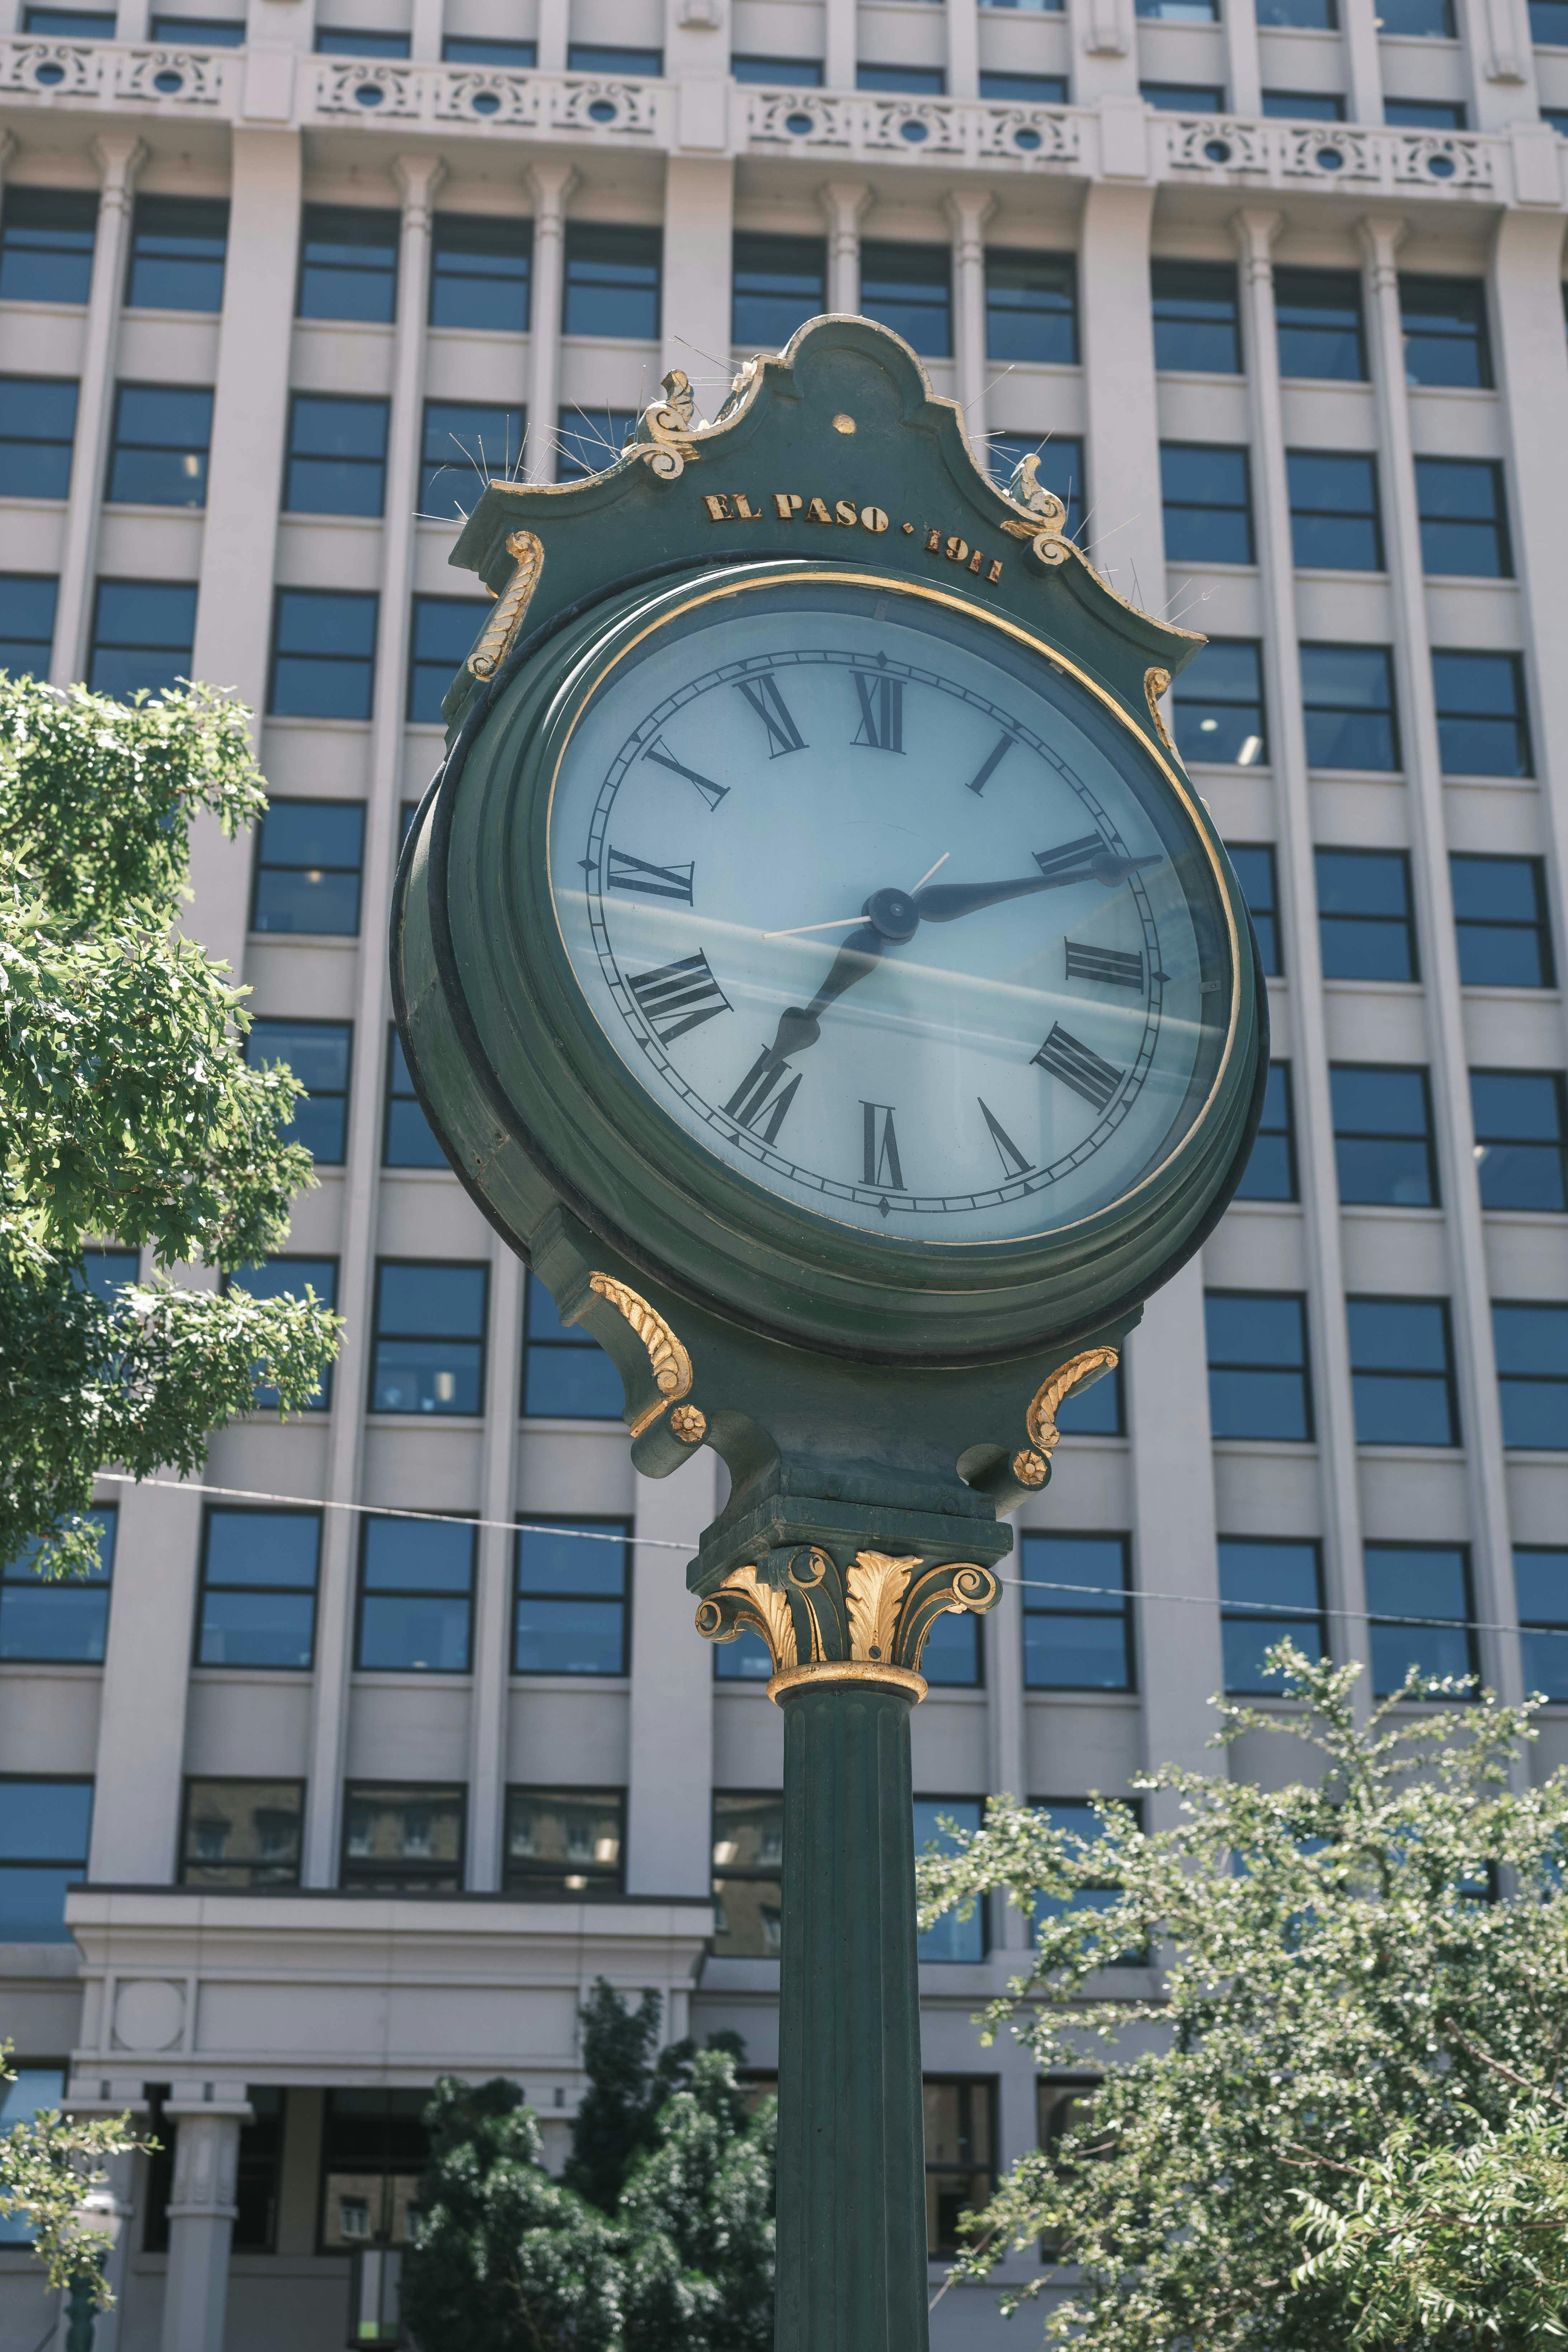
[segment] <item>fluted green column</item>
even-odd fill
[[[924,2352],[928,2343],[924,2150],[917,1959],[910,1715],[920,1684],[882,1687],[861,1667],[841,1681],[829,1667],[776,1693],[784,1716],[784,1745],[776,2352]]]

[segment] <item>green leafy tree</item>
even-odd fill
[[[574,2122],[572,2147],[563,2176],[566,2183],[606,2215],[616,2213],[626,2178],[638,2157],[655,2145],[657,2118],[668,2097],[689,2081],[696,2046],[689,2038],[657,2051],[662,2011],[659,1996],[650,1989],[634,2011],[605,1979],[599,1978],[579,2013],[587,2086]]]
[[[1521,1788],[1517,1769],[1533,1711],[1480,1700],[1438,1711],[1409,1702],[1464,1697],[1466,1685],[1412,1678],[1361,1727],[1352,1707],[1355,1668],[1312,1664],[1287,1643],[1270,1654],[1290,1707],[1220,1706],[1219,1745],[1250,1733],[1303,1741],[1317,1751],[1317,1778],[1277,1790],[1168,1767],[1137,1784],[1177,1799],[1178,1826],[1146,1835],[1126,1805],[1101,1804],[1100,1838],[1076,1839],[1005,1798],[992,1800],[982,1828],[921,1864],[925,1922],[996,1890],[1037,1914],[1033,1964],[985,2013],[984,2035],[1011,2029],[1044,2074],[1100,2072],[1099,2086],[1053,2147],[1021,2159],[971,2232],[956,2274],[982,2278],[1006,2246],[1057,2253],[1037,2280],[1006,2291],[1006,2308],[1052,2290],[1045,2337],[1098,2352],[1312,2352],[1352,2344],[1523,2352],[1568,2330],[1568,2132],[1561,2081],[1568,2016],[1568,1775]],[[1124,1997],[1101,1971],[1131,1955],[1152,1968],[1152,1997]]]
[[[164,1270],[186,1264],[231,1273],[276,1251],[287,1233],[290,1196],[312,1181],[310,1154],[285,1134],[300,1088],[288,1071],[246,1066],[244,992],[177,926],[186,891],[189,825],[200,811],[215,814],[231,835],[254,823],[266,804],[239,703],[195,686],[131,704],[0,676],[0,1559],[36,1544],[40,1573],[83,1572],[97,1558],[89,1507],[95,1473],[112,1463],[136,1475],[200,1467],[210,1431],[249,1409],[260,1381],[290,1410],[308,1402],[335,1347],[336,1320],[316,1303],[175,1285]],[[153,1250],[154,1279],[99,1298],[85,1280],[84,1251],[97,1240]]]
[[[106,2182],[106,2159],[153,2143],[138,2142],[132,2134],[130,2115],[80,2121],[63,2116],[58,2110],[45,2109],[0,2136],[0,2215],[20,2215],[28,2226],[36,2253],[53,2289],[65,2290],[83,2281],[100,2308],[114,2302],[102,2274],[103,2239],[82,2228],[78,2210],[87,2191]],[[7,2064],[12,2045],[0,2042],[0,2084],[16,2079]]]
[[[633,2170],[621,2194],[619,2220],[625,2245],[626,2352],[770,2352],[773,2342],[776,2102],[768,2098],[752,2116],[736,2076],[735,2050],[711,2046],[692,2060],[690,2085],[668,2100],[657,2118],[655,2147]]]

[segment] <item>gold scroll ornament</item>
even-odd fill
[[[925,1695],[926,1684],[918,1670],[926,1635],[936,1614],[985,1610],[996,1598],[996,1578],[975,1562],[933,1568],[921,1573],[919,1555],[895,1556],[868,1549],[858,1553],[842,1576],[843,1619],[829,1587],[837,1584],[837,1572],[827,1553],[807,1546],[804,1558],[791,1563],[787,1579],[802,1607],[809,1638],[809,1658],[801,1659],[800,1621],[786,1591],[761,1583],[754,1565],[735,1569],[697,1611],[697,1631],[709,1640],[730,1641],[745,1626],[755,1630],[766,1643],[774,1671],[769,1688],[772,1696],[804,1681],[885,1683],[904,1688],[917,1700]],[[848,1657],[827,1654],[840,1644],[839,1625],[847,1623]],[[933,1586],[949,1594],[940,1607],[931,1607]]]
[[[1087,1350],[1062,1366],[1037,1390],[1026,1412],[1026,1426],[1039,1465],[1039,1475],[1026,1477],[1018,1465],[1029,1458],[1023,1455],[1015,1458],[1015,1470],[1023,1484],[1033,1485],[1043,1483],[1045,1461],[1059,1442],[1060,1433],[1056,1424],[1057,1412],[1072,1391],[1100,1368],[1114,1369],[1119,1361],[1118,1351],[1108,1347]]]
[[[522,529],[508,534],[503,545],[515,561],[512,576],[500,594],[491,615],[466,665],[474,677],[485,681],[492,677],[509,655],[516,640],[542,572],[544,552],[542,541],[533,532]]]
[[[651,472],[664,481],[679,479],[688,461],[699,461],[691,436],[702,426],[696,414],[695,399],[689,379],[682,370],[672,370],[661,379],[666,401],[650,404],[638,420],[636,436],[622,454],[646,460]]]
[[[655,1383],[659,1391],[658,1401],[646,1408],[630,1425],[630,1436],[637,1437],[673,1402],[688,1394],[695,1379],[690,1356],[668,1323],[644,1297],[616,1279],[595,1270],[589,1276],[590,1288],[622,1315],[647,1349]]]

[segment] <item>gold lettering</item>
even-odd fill
[[[703,501],[708,510],[710,520],[716,523],[731,518],[728,497],[723,494],[705,494]]]
[[[994,583],[1000,581],[1003,570],[1002,559],[992,560],[986,577],[989,583]]]
[[[974,553],[968,566],[969,571],[973,574],[980,574],[984,560],[981,551],[977,550]]]
[[[941,534],[937,528],[933,527],[929,530],[925,544],[926,551],[941,551]]]
[[[885,532],[889,527],[889,518],[885,511],[874,506],[869,506],[860,509],[859,521],[861,526],[873,533]]]
[[[948,560],[960,563],[965,562],[970,551],[966,541],[955,534],[948,537],[943,551]]]
[[[779,519],[787,522],[801,510],[804,501],[801,494],[776,492],[773,494]]]
[[[840,526],[854,527],[858,520],[856,509],[852,500],[841,499],[836,502],[835,512],[837,521]]]
[[[815,522],[825,524],[831,524],[834,519],[822,499],[815,496],[810,500],[806,509],[807,519]]]
[[[732,494],[737,519],[751,520],[760,519],[758,512],[752,508],[748,497],[744,494]]]

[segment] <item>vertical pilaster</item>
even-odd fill
[[[824,0],[825,37],[825,81],[826,89],[840,92],[853,91],[856,86],[856,70],[858,59],[858,0]]]
[[[1138,79],[1132,0],[1066,0],[1073,58],[1072,100],[1078,105],[1092,106],[1107,95],[1137,99]]]
[[[510,1601],[513,1540],[507,1527],[514,1509],[525,1272],[514,1252],[497,1234],[491,1244],[489,1397],[481,1473],[480,1516],[491,1524],[479,1530],[477,1586],[472,1634],[468,1885],[474,1891],[493,1891],[500,1885],[502,1811],[508,1731]]]
[[[839,314],[856,314],[859,308],[859,221],[870,200],[870,190],[865,184],[836,182],[826,184],[818,194],[827,225],[827,282],[829,311]]]
[[[1470,127],[1482,131],[1503,130],[1512,121],[1533,122],[1538,117],[1532,45],[1526,0],[1455,0],[1468,85]]]
[[[539,0],[537,64],[541,71],[562,74],[566,68],[569,35],[570,0]]]
[[[712,415],[728,393],[731,372],[726,359],[731,343],[731,258],[735,168],[731,160],[675,156],[668,163],[664,223],[663,343],[660,373],[682,369],[697,387],[699,413]]]
[[[61,686],[83,677],[112,402],[119,322],[122,304],[134,179],[148,151],[130,131],[112,130],[98,137],[91,149],[102,178],[83,353],[72,464],[71,488],[60,573],[51,681]]]
[[[412,0],[410,25],[410,58],[416,62],[437,62],[441,57],[443,0]]]
[[[1016,1550],[1001,1565],[1002,1592],[996,1606],[978,1621],[977,1633],[985,1657],[988,1743],[987,1789],[1026,1801],[1029,1793],[1023,1675],[1022,1598],[1018,1585],[1006,1580],[1022,1576],[1022,1531],[1015,1526]],[[1009,1904],[998,1903],[992,1917],[996,1940],[1004,1950],[1022,1952],[1029,1947],[1028,1916]]]
[[[1255,0],[1226,0],[1225,11],[1228,81],[1227,110],[1236,116],[1255,117],[1261,114],[1261,75]]]
[[[1394,625],[1394,660],[1402,720],[1415,887],[1428,1013],[1433,1108],[1452,1278],[1451,1306],[1479,1616],[1487,1623],[1513,1625],[1514,1603],[1501,1424],[1482,1223],[1475,1171],[1474,1140],[1444,805],[1442,765],[1435,702],[1396,264],[1404,226],[1398,219],[1367,216],[1361,225],[1368,320],[1382,450],[1383,497]],[[1510,1701],[1521,1696],[1518,1643],[1511,1633],[1479,1636],[1486,1679]]]
[[[1340,0],[1342,37],[1344,46],[1351,120],[1362,124],[1381,124],[1383,121],[1383,89],[1377,22],[1378,0]]]
[[[221,2105],[181,2099],[178,2093],[207,2086],[175,2084],[176,2097],[163,2109],[165,2118],[177,2124],[172,2199],[169,2206],[170,2239],[160,2352],[224,2352],[229,2270],[240,2126],[252,2118],[248,2104],[226,2100]]]
[[[947,67],[947,89],[949,96],[972,100],[979,97],[979,59],[978,0],[946,0]]]
[[[668,1478],[638,1482],[637,1502],[637,1537],[633,1558],[626,1887],[630,1894],[707,1896],[710,1882],[713,1687],[711,1654],[694,1630],[679,1554],[647,1541],[684,1542],[714,1514],[716,1456],[700,1448]]]
[[[100,1688],[89,1874],[92,1880],[144,1885],[168,1884],[174,1875],[188,1675],[192,1654],[201,1517],[200,1496],[166,1487],[124,1486],[108,1490],[120,1506],[116,1569]]]
[[[1299,1180],[1310,1266],[1307,1309],[1312,1370],[1327,1601],[1332,1609],[1352,1613],[1330,1620],[1333,1654],[1367,1658],[1361,1523],[1342,1260],[1315,880],[1314,839],[1303,715],[1291,531],[1271,258],[1279,215],[1253,209],[1236,216],[1248,394],[1252,471],[1263,604],[1265,695],[1274,791],[1287,982],[1270,996],[1275,1018],[1284,1015],[1275,1057],[1289,1061],[1294,1103]]]
[[[1121,594],[1156,614],[1164,603],[1161,490],[1150,284],[1150,233],[1154,192],[1146,184],[1119,185],[1101,182],[1090,185],[1084,208],[1079,270],[1088,427],[1087,473],[1091,511],[1086,535],[1091,557]]]
[[[944,205],[952,228],[956,390],[971,446],[984,467],[986,449],[986,341],[984,226],[994,208],[994,199],[982,191],[962,190],[950,193]]]
[[[121,43],[141,43],[148,39],[150,11],[149,0],[119,0],[115,38]]]
[[[563,290],[563,247],[566,204],[578,176],[567,164],[535,163],[527,175],[534,206],[532,281],[530,315],[530,359],[525,475],[530,481],[552,482],[555,478],[560,380],[560,353]]]
[[[426,332],[432,201],[445,168],[438,157],[400,157],[394,167],[403,197],[395,331],[363,872],[364,924],[356,978],[355,1039],[342,1195],[340,1309],[346,1321],[335,1374],[326,1493],[333,1502],[356,1499],[361,1475],[374,1248],[379,1194],[378,1130],[390,1011],[384,925],[396,854],[419,436]],[[333,1882],[348,1717],[357,1519],[351,1511],[324,1514],[304,1848],[304,1884],[321,1886]]]

